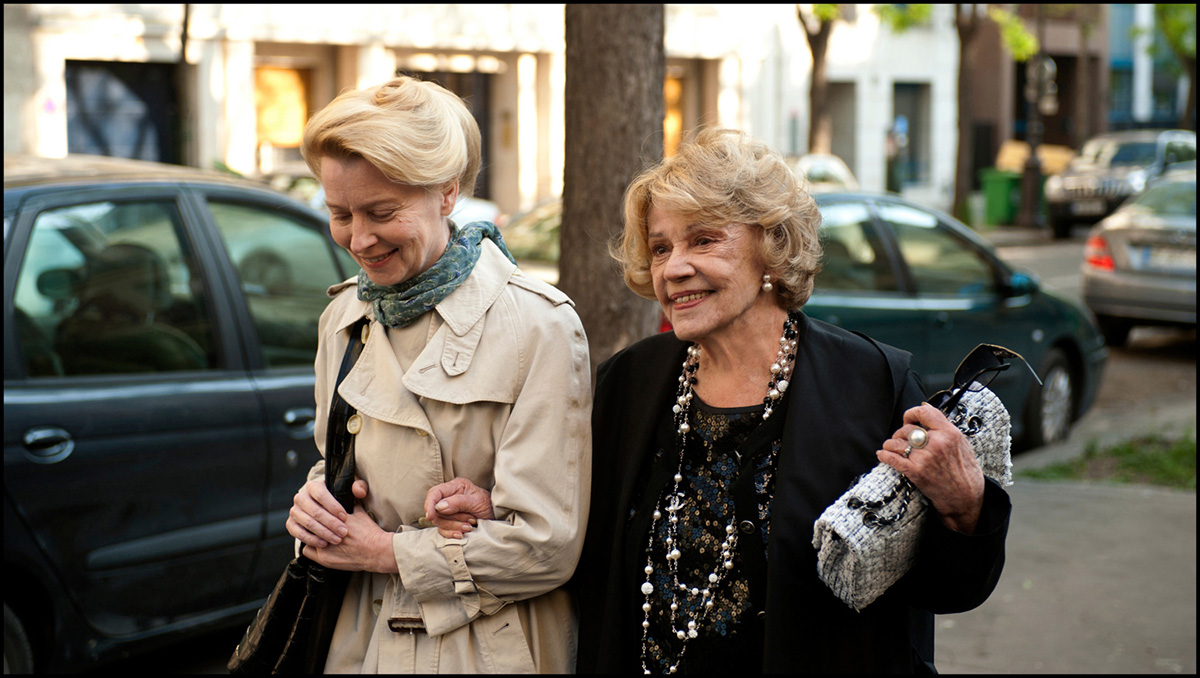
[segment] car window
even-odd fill
[[[14,294],[14,319],[26,373],[31,377],[151,373],[215,368],[215,344],[206,301],[207,290],[193,258],[184,245],[181,216],[173,200],[151,201],[109,201],[54,208],[36,215]]]
[[[316,353],[318,320],[329,301],[325,290],[342,279],[332,248],[321,231],[281,213],[257,206],[209,199],[209,206],[236,270],[259,338],[265,364],[268,368],[311,367]]]
[[[1172,181],[1150,188],[1143,194],[1135,199],[1132,203],[1157,213],[1174,216],[1188,216],[1195,217],[1197,203],[1195,182]]]
[[[1166,144],[1165,151],[1165,163],[1169,165],[1183,162],[1194,161],[1196,158],[1196,151],[1194,143],[1186,143],[1182,141],[1171,141]]]
[[[892,268],[883,252],[882,246],[866,206],[860,203],[834,203],[821,206],[823,225],[820,233],[823,248],[822,267],[815,280],[816,289],[822,291],[898,291],[898,286]]]
[[[1156,162],[1157,146],[1156,142],[1132,142],[1120,144],[1114,144],[1108,148],[1102,161],[1104,165],[1112,167],[1133,165],[1134,166],[1148,165]]]
[[[894,232],[902,255],[907,264],[918,294],[973,296],[995,292],[995,278],[991,267],[982,255],[948,230],[939,226],[938,218],[930,213],[903,205],[881,205],[879,209],[881,219],[890,224]]]

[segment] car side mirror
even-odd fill
[[[79,286],[83,280],[83,276],[79,270],[73,269],[51,269],[43,272],[38,276],[36,286],[39,293],[45,297],[57,301],[68,299],[76,294]]]
[[[1012,273],[1007,280],[1005,287],[1006,297],[1016,297],[1034,294],[1039,288],[1039,282],[1035,275],[1029,273],[1017,271]]]

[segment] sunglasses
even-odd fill
[[[951,388],[934,394],[927,401],[945,414],[952,412],[965,393],[981,390],[990,384],[999,373],[1008,369],[1012,364],[1006,361],[1017,359],[1028,368],[1036,382],[1041,386],[1041,380],[1033,369],[1023,357],[1017,353],[1001,346],[988,344],[980,344],[961,361],[954,374],[954,382]]]

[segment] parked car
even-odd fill
[[[1034,447],[1065,439],[1071,424],[1091,407],[1099,387],[1108,352],[1093,316],[1081,305],[1041,288],[1033,274],[1016,271],[1000,259],[988,242],[965,225],[943,213],[894,196],[853,193],[828,193],[815,196],[822,214],[823,268],[816,278],[814,293],[804,309],[809,316],[858,331],[911,352],[930,393],[950,387],[958,362],[979,343],[1000,344],[1024,356],[1040,377],[1040,386],[1028,369],[1010,368],[990,385],[1012,413],[1012,434],[1016,448]]]
[[[504,220],[502,211],[496,202],[471,196],[462,196],[458,200],[450,217],[459,226],[478,221],[485,221],[500,225]]]
[[[52,160],[4,155],[4,594],[6,671],[75,671],[197,632],[248,622],[294,552],[284,526],[293,496],[315,459],[313,383],[318,318],[327,303],[325,288],[358,272],[355,263],[331,241],[322,215],[265,186],[215,173],[153,163],[81,156]]]
[[[859,185],[852,172],[842,159],[837,156],[829,154],[809,154],[801,157],[792,164],[792,169],[806,180],[808,192],[815,193],[834,191],[855,191],[859,189]]]
[[[1062,174],[1046,178],[1045,195],[1050,220],[1055,236],[1061,238],[1069,237],[1072,225],[1078,222],[1094,223],[1112,213],[1126,199],[1141,192],[1152,179],[1180,163],[1196,160],[1196,133],[1188,130],[1133,130],[1104,134],[1088,140]]]
[[[1139,325],[1175,325],[1196,327],[1196,172],[1194,166],[1189,171],[1169,172],[1142,194],[1126,203],[1091,229],[1086,245],[1082,267],[1083,296],[1085,304],[1095,313],[1110,346],[1124,345],[1132,327]]]
[[[559,230],[561,225],[562,205],[561,196],[539,202],[535,206],[512,217],[503,224],[501,229],[506,245],[515,258],[545,262],[557,262],[560,250]]]

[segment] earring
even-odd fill
[[[768,292],[772,290],[773,286],[770,281],[770,275],[764,275],[763,278],[762,290],[765,292]]]

